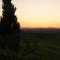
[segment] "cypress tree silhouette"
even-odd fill
[[[17,7],[13,7],[15,6],[10,2],[13,0],[2,0],[3,4],[2,5],[3,12],[2,10],[2,17],[0,23],[0,34],[1,36],[2,34],[4,39],[0,39],[1,43],[0,41],[1,44],[0,45],[2,48],[12,49],[13,50],[17,50],[19,45],[20,35],[20,24],[17,22],[17,18],[15,14],[16,8]],[[7,36],[6,37],[6,35],[7,35]]]
[[[8,34],[14,32],[18,32],[16,33],[20,32],[20,25],[17,21],[17,17],[15,15],[16,7],[14,7],[14,5],[10,2],[13,0],[1,0],[3,1],[2,8],[3,9],[2,13],[3,11],[1,21],[0,23],[2,24],[0,24],[1,34]]]

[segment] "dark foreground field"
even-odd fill
[[[14,51],[13,53],[15,56],[15,59],[14,60],[56,60],[60,60],[60,30],[58,29],[59,30],[53,29],[55,30],[49,30],[51,29],[47,30],[46,29],[44,30],[34,30],[36,29],[33,30],[29,29],[31,30],[26,30],[22,29],[21,32],[21,38],[19,44],[20,44],[19,49],[16,55],[15,54]],[[1,52],[3,52],[3,54],[7,55],[5,54],[8,53],[12,53],[13,52],[9,52],[8,50],[4,52],[3,51],[0,52],[1,55]],[[10,60],[12,60],[14,59],[11,59],[11,57],[10,58]],[[12,56],[11,54],[9,55]],[[9,60],[9,59],[8,58],[8,60]]]
[[[34,32],[35,31],[29,30],[28,31],[26,30],[24,31],[22,31],[21,36],[20,47],[21,45],[19,52],[20,57],[21,55],[21,60],[60,60],[60,30],[45,30],[43,31],[39,30],[41,31],[38,30]],[[48,32],[47,33],[47,31],[48,31]]]

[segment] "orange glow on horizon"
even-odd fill
[[[18,20],[20,23],[21,28],[46,28],[50,27],[55,28],[60,28],[60,7],[59,9],[60,5],[60,0],[12,0],[13,5],[16,6],[17,10],[16,9],[16,13],[15,13],[18,18]],[[0,17],[2,14],[2,0],[0,0]]]
[[[60,20],[59,22],[60,18],[59,18],[57,22],[57,20],[52,18],[50,21],[50,18],[31,18],[29,19],[22,19],[24,20],[20,19],[19,20],[21,28],[50,28],[48,27],[53,28],[60,28]]]

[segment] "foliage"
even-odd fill
[[[17,21],[17,17],[15,15],[16,7],[14,7],[14,6],[11,2],[11,0],[1,0],[3,1],[2,8],[3,9],[2,13],[3,11],[1,20],[0,25],[0,33],[2,34],[6,34],[4,35],[14,32],[19,32],[20,30],[20,25]]]
[[[10,54],[10,53],[6,53],[6,52],[8,52],[8,49],[9,51],[15,51],[15,53],[18,51],[19,48],[19,40],[20,40],[20,24],[17,22],[17,18],[15,14],[15,11],[16,11],[16,7],[14,7],[14,5],[11,3],[12,0],[2,0],[3,4],[2,4],[2,8],[3,10],[2,10],[2,16],[0,21],[0,49],[2,51],[2,53],[0,52],[0,60],[7,60],[6,58],[10,59],[11,60],[14,60],[10,58],[13,57],[14,55],[13,53]],[[5,56],[4,53],[6,53]],[[15,54],[15,55],[17,55]],[[11,55],[11,56],[10,56]],[[4,58],[3,58],[4,57]]]
[[[18,53],[16,54],[15,53],[12,53],[12,51],[10,49],[8,50],[8,49],[5,49],[4,52],[2,50],[3,58],[5,58],[3,60],[6,59],[7,60],[8,59],[8,60],[10,59],[10,60],[13,60],[13,58],[15,58],[14,60],[60,60],[60,33],[49,33],[47,34],[47,33],[43,33],[42,31],[41,34],[40,33],[34,33],[30,31],[26,32],[26,31],[21,31],[21,39],[19,39],[21,41],[19,42],[20,44],[19,44],[20,46],[19,47]],[[16,36],[18,35],[14,36],[15,38],[12,38],[13,37],[13,35],[12,36],[9,36],[9,38],[8,38],[8,36],[5,36],[5,38],[2,37],[0,37],[0,39],[4,40],[3,39],[7,39],[8,40],[10,38],[12,41],[13,39],[15,40],[16,39],[18,40]],[[9,47],[7,45],[3,45],[7,47]],[[1,54],[1,50],[0,50],[0,54]],[[14,47],[11,45],[12,47]],[[0,56],[2,58],[2,56]],[[17,55],[15,56],[15,55]],[[37,31],[38,32],[38,31]],[[9,45],[9,44],[8,44]],[[9,59],[8,59],[9,58]],[[11,58],[12,58],[12,59]],[[1,60],[1,59],[0,60]]]

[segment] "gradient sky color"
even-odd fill
[[[25,28],[26,27],[31,28],[35,28],[38,27],[36,28],[41,27],[45,27],[43,28],[48,27],[60,28],[60,0],[12,0],[13,3],[17,8],[16,14],[18,18],[19,23],[20,21],[21,27],[21,28]],[[1,16],[2,8],[1,7],[2,1],[0,0],[0,8],[1,12],[0,10],[0,14]]]

